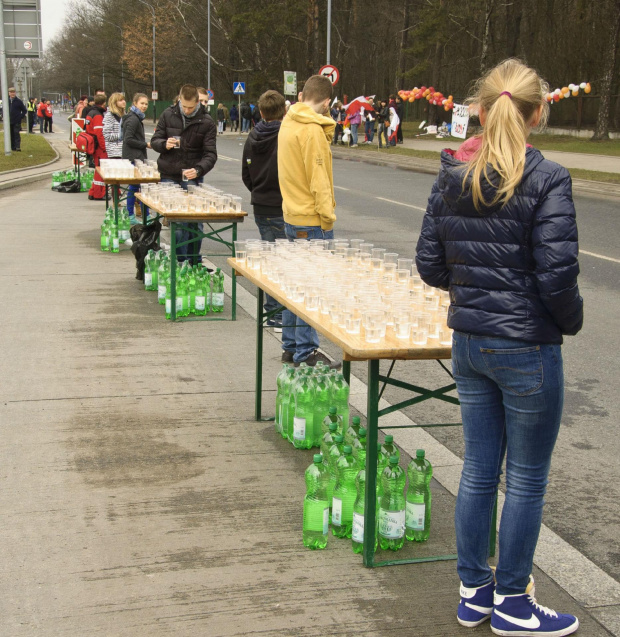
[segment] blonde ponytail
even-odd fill
[[[486,112],[486,120],[483,131],[481,148],[467,168],[463,181],[464,191],[471,174],[471,188],[473,201],[477,210],[484,206],[504,205],[511,198],[522,179],[525,166],[526,141],[534,118],[541,104],[543,108],[539,126],[544,126],[548,115],[548,105],[544,97],[549,88],[535,71],[517,60],[509,59],[496,66],[477,82],[474,94],[468,101],[477,105]],[[490,166],[499,175],[500,181],[492,201],[484,199],[482,179],[495,187],[489,176]]]

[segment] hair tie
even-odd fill
[[[512,99],[512,95],[511,93],[507,91],[502,91],[504,92],[500,93],[500,98],[502,95],[506,95],[511,99]]]

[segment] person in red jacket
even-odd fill
[[[44,132],[45,114],[46,104],[46,100],[42,99],[39,104],[37,108],[37,116],[39,120],[40,132],[42,135]]]
[[[94,105],[89,112],[85,124],[85,131],[96,138],[96,147],[93,156],[95,167],[95,173],[92,184],[88,196],[90,200],[100,200],[105,199],[106,186],[101,177],[97,168],[100,164],[100,160],[107,157],[105,142],[103,135],[103,117],[106,110],[106,95],[95,95]]]
[[[53,121],[53,110],[50,99],[47,99],[45,106],[45,132],[53,133],[52,127]]]

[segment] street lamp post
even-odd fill
[[[326,63],[328,66],[331,62],[331,8],[332,0],[327,0],[327,34],[326,58]]]
[[[208,11],[207,40],[208,52],[208,69],[207,88],[212,91],[211,82],[211,0],[208,0]]]
[[[10,136],[8,133],[10,125],[9,114],[8,82],[6,68],[6,53],[5,46],[4,19],[0,19],[0,75],[1,91],[0,96],[3,102],[4,108],[4,149],[5,155],[10,156],[11,152]],[[0,0],[0,16],[4,16],[3,0]]]
[[[151,9],[153,21],[152,28],[152,38],[153,42],[152,47],[152,64],[153,68],[152,73],[152,89],[154,94],[156,90],[156,21],[156,17],[155,8],[150,3],[145,0],[138,0],[143,4],[147,6]],[[156,100],[153,100],[153,122],[156,123]]]

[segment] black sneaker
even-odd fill
[[[284,363],[293,363],[294,352],[289,350],[283,350],[281,358],[281,362]]]
[[[310,367],[314,367],[319,360],[329,367],[329,369],[339,369],[343,363],[339,362],[335,362],[330,359],[326,356],[317,350],[315,350],[305,361],[301,361],[294,364],[296,368],[303,362]]]
[[[282,326],[281,322],[275,319],[268,319],[266,322],[266,326],[270,328],[274,328],[274,332],[279,333],[283,332],[282,331]]]

